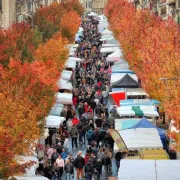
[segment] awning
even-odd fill
[[[133,74],[129,73],[131,74],[125,73],[112,73],[111,78],[111,85],[113,85],[117,83],[123,78],[127,75],[131,77],[131,78],[137,82],[138,82],[138,78],[137,78],[136,74]]]
[[[108,54],[107,61],[112,62],[116,62],[120,60],[120,59],[123,55],[121,49],[117,49],[115,52],[109,55]]]
[[[130,129],[118,131],[125,143],[129,151],[130,150],[149,149],[162,149],[163,147],[160,137],[157,130],[152,128],[140,128],[136,129]],[[115,143],[114,147],[114,151],[117,151],[118,149]]]
[[[113,92],[108,93],[110,94],[110,95],[113,99],[116,105],[119,106],[120,99],[121,100],[125,100],[126,99],[126,95],[125,91],[121,90],[123,91]]]
[[[46,127],[49,128],[59,128],[61,124],[62,124],[65,119],[64,117],[61,117],[49,115],[50,116],[46,117]]]
[[[52,116],[60,116],[61,113],[64,107],[64,105],[63,104],[55,103],[55,104],[52,108],[50,114]]]
[[[73,104],[72,99],[73,95],[70,93],[57,93],[57,103],[64,104]]]
[[[179,178],[180,176],[180,170],[179,172],[180,166],[180,161],[178,160],[126,160],[122,159],[121,162],[121,167],[119,168],[118,175],[118,180],[175,180]]]
[[[71,61],[80,62],[84,61],[84,59],[73,57],[69,57],[68,61]]]
[[[70,80],[72,76],[72,71],[63,70],[61,74],[61,79],[68,80]]]
[[[101,51],[99,52],[104,53],[109,53],[114,52],[118,49],[120,48],[118,47],[104,47],[106,48],[101,48]]]
[[[102,44],[102,47],[119,47],[119,45],[117,44]]]
[[[75,69],[76,67],[76,61],[71,60],[73,59],[68,59],[68,60],[65,65],[66,68],[70,68]]]
[[[155,117],[159,117],[159,115],[155,106],[122,106],[117,108],[117,112],[119,116],[140,116]]]
[[[120,106],[123,106],[136,105],[134,106],[139,105],[144,105],[148,106],[157,105],[160,103],[156,100],[144,99],[128,99],[126,100],[120,100]]]
[[[101,34],[103,35],[110,34],[111,36],[112,32],[113,31],[111,31],[106,28]]]
[[[89,15],[88,13],[88,16],[97,16],[99,15],[93,12],[92,11]]]
[[[68,81],[61,79],[60,79],[58,83],[58,85],[59,89],[72,90],[73,88],[72,83]]]

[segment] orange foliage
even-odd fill
[[[64,37],[65,37],[71,42],[75,41],[74,40],[75,34],[77,33],[79,26],[81,22],[81,20],[79,16],[74,10],[74,12],[70,11],[72,12],[69,12],[63,15],[63,18],[62,16],[60,27],[61,27],[60,30],[63,36]]]
[[[105,13],[110,23],[110,28],[114,33],[116,38],[120,41],[123,53],[130,66],[135,72],[142,81],[142,86],[151,97],[160,100],[166,112],[169,117],[174,119],[178,128],[180,128],[180,81],[175,81],[171,80],[163,82],[159,79],[163,77],[168,78],[174,77],[179,78],[180,76],[180,58],[180,26],[178,25],[170,18],[166,21],[164,21],[159,17],[158,17],[153,14],[148,10],[135,11],[134,5],[124,0],[109,0],[105,9]]]

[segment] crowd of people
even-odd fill
[[[114,141],[108,131],[109,128],[114,128],[114,120],[117,115],[116,107],[113,107],[109,112],[107,106],[107,102],[110,89],[110,82],[111,72],[109,63],[107,63],[106,58],[100,52],[102,42],[100,41],[101,35],[98,31],[98,21],[90,17],[90,21],[81,23],[84,30],[76,52],[76,56],[84,60],[83,62],[77,64],[73,81],[73,105],[65,105],[60,115],[66,118],[62,126],[62,131],[60,136],[57,132],[53,137],[52,146],[48,145],[45,153],[48,160],[43,168],[41,168],[44,160],[40,160],[40,164],[38,172],[43,171],[44,176],[54,180],[62,178],[64,172],[67,180],[72,180],[74,176],[74,170],[76,170],[76,179],[83,179],[90,180],[94,179],[100,180],[100,176],[102,175],[102,170],[104,167],[104,177],[108,178],[112,173],[112,162]],[[79,151],[74,159],[73,154],[69,153],[70,144],[74,150],[79,144],[86,145],[86,153],[84,158],[81,151]],[[122,153],[118,152],[116,155],[116,160],[117,168],[119,168],[119,162],[122,157]],[[69,143],[71,138],[71,144]]]

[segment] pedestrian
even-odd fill
[[[91,129],[87,131],[86,136],[86,137],[88,141],[88,145],[90,145],[94,138],[93,135],[94,137],[93,132],[93,128],[89,128]]]
[[[72,149],[74,145],[74,142],[77,149],[77,145],[78,131],[76,125],[73,125],[70,132],[70,135],[72,139]]]
[[[84,179],[84,170],[83,169],[85,164],[84,159],[82,156],[82,151],[79,151],[76,158],[75,157],[74,165],[76,169],[77,174],[76,177],[77,180],[81,177],[81,179]]]
[[[84,168],[85,172],[85,176],[86,180],[92,180],[93,172],[93,170],[92,165],[90,161],[89,160],[85,166],[85,170]]]
[[[72,120],[72,124],[77,126],[79,124],[79,120],[76,116],[75,114]]]
[[[58,157],[60,155],[56,152],[58,151],[54,148],[53,150],[53,154],[51,156],[51,164],[53,165]]]
[[[54,151],[53,152],[53,147],[49,145],[47,145],[47,149],[46,154],[49,162],[51,162],[51,157]]]
[[[61,156],[64,161],[65,161],[65,160],[67,156],[67,151],[66,153],[65,148],[63,148],[62,151]]]
[[[124,153],[123,152],[122,153],[120,149],[115,155],[116,164],[117,170],[118,172],[120,165],[121,158],[122,160],[123,158]]]
[[[64,147],[66,152],[68,153],[69,151],[69,139],[67,135],[65,138],[63,147]]]
[[[107,155],[107,151],[105,151],[102,157],[102,165],[104,166],[105,174],[106,179],[109,175],[109,165],[111,164],[111,160],[109,156]]]
[[[57,168],[58,168],[58,176],[59,180],[61,180],[64,169],[64,161],[61,156],[60,154],[58,157],[59,158],[57,158],[55,163]]]
[[[66,174],[66,180],[72,180],[74,177],[74,170],[73,165],[70,160],[71,159],[67,159],[64,169],[64,170]]]

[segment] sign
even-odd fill
[[[129,151],[128,150],[122,138],[119,133],[119,132],[114,129],[109,129],[108,131],[112,137],[117,146],[119,150],[125,151]]]

